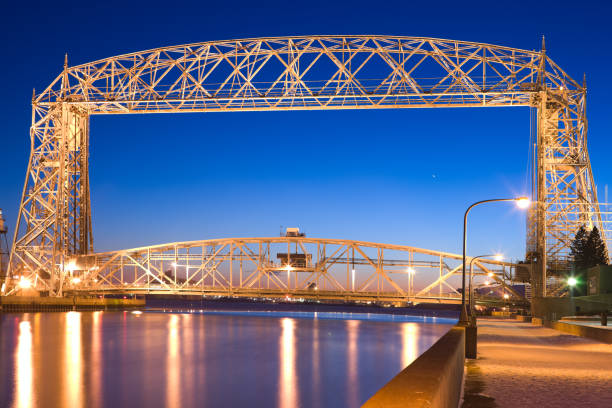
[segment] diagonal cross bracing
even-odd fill
[[[461,255],[410,247],[348,240],[282,237],[270,238],[236,238],[176,243],[76,256],[71,259],[69,271],[63,276],[63,292],[85,291],[89,293],[178,294],[283,298],[288,296],[316,300],[347,300],[358,301],[460,303],[460,269]],[[513,264],[483,259],[483,270],[500,272]],[[285,260],[288,253],[292,256],[289,266]],[[430,290],[444,284],[444,290]],[[280,252],[285,258],[277,257]],[[440,276],[442,270],[448,271]]]

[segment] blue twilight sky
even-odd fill
[[[516,196],[528,192],[529,109],[471,109],[230,113],[92,117],[90,171],[95,250],[101,251],[174,241],[243,236],[277,236],[280,226],[298,226],[312,237],[341,238],[410,245],[459,253],[463,210],[472,202],[483,198]],[[0,29],[3,41],[0,155],[0,205],[12,229],[16,219],[29,150],[30,101],[33,87],[42,91],[61,70],[66,51],[70,66],[128,52],[184,43],[250,37],[319,34],[382,34],[424,36],[483,42],[528,49],[539,49],[542,35],[546,35],[548,55],[577,80],[586,72],[589,89],[588,106],[590,155],[602,202],[604,186],[612,180],[607,151],[610,147],[612,77],[609,72],[612,61],[609,45],[612,39],[611,6],[603,1],[456,2],[354,1],[346,2],[157,2],[10,2],[2,6]],[[481,207],[472,213],[469,250],[473,255],[500,251],[515,259],[524,256],[525,215],[507,203]]]

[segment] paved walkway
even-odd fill
[[[467,371],[462,408],[475,407],[481,408],[496,407],[612,407],[612,345],[606,344],[517,321],[496,319],[478,319],[478,360],[466,360]]]

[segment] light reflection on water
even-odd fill
[[[174,314],[169,316],[168,327],[168,340],[167,338],[168,350],[166,360],[166,407],[173,408],[181,406],[179,397],[180,393],[180,386],[179,382],[180,370],[179,345],[179,330],[178,326],[179,322],[179,315]]]
[[[295,323],[293,319],[289,318],[281,318],[282,332],[279,347],[280,375],[279,398],[279,407],[284,408],[291,408],[297,406],[298,397],[297,376],[295,365]]]
[[[419,337],[419,330],[420,326],[412,324],[406,323],[402,323],[402,366],[405,367],[412,363],[419,355],[419,345],[418,341]]]
[[[348,390],[347,394],[350,398],[348,402],[349,406],[355,406],[360,405],[356,399],[357,395],[357,390],[359,387],[359,383],[357,374],[358,372],[358,348],[357,344],[360,321],[356,320],[347,320],[346,325],[348,334],[347,355],[347,382],[346,386]]]
[[[68,312],[64,315],[66,319],[65,341],[64,352],[66,353],[64,367],[62,371],[65,375],[66,379],[66,387],[63,393],[65,400],[62,406],[69,407],[79,407],[83,406],[81,397],[83,395],[81,391],[82,386],[81,381],[83,376],[82,369],[82,360],[81,349],[82,345],[81,338],[81,313],[75,312]]]
[[[102,328],[101,323],[103,312],[98,311],[92,313],[91,340],[91,346],[89,358],[91,362],[89,369],[91,378],[91,402],[90,406],[96,408],[103,406],[103,401],[101,391],[102,371],[101,373],[102,359],[102,342],[101,344]]]
[[[27,408],[32,407],[32,342],[31,323],[26,320],[19,323],[19,337],[16,355],[16,373],[17,381],[15,405],[20,408]]]
[[[383,318],[379,321],[352,314],[353,319],[343,320],[333,314],[279,313],[264,313],[266,317],[245,313],[145,313],[141,315],[119,312],[70,312],[66,313],[0,314],[0,407],[30,408],[49,406],[84,407],[145,406],[189,407],[248,406],[277,407],[357,407],[397,373],[415,359],[449,329],[451,321],[438,319],[438,323],[424,323],[416,319]]]

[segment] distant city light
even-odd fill
[[[510,295],[509,297],[509,294],[505,293],[503,296],[504,299],[509,299]]]
[[[75,284],[79,284],[81,281],[82,280],[78,277],[74,277],[72,280],[72,283]]]
[[[74,260],[70,260],[66,265],[65,268],[66,270],[71,272],[77,269],[77,268],[76,264]]]
[[[22,289],[26,289],[31,287],[32,286],[32,282],[28,279],[22,276],[19,281],[18,284],[18,286]]]
[[[493,277],[494,276],[493,272],[489,272],[486,274],[490,277]]]

